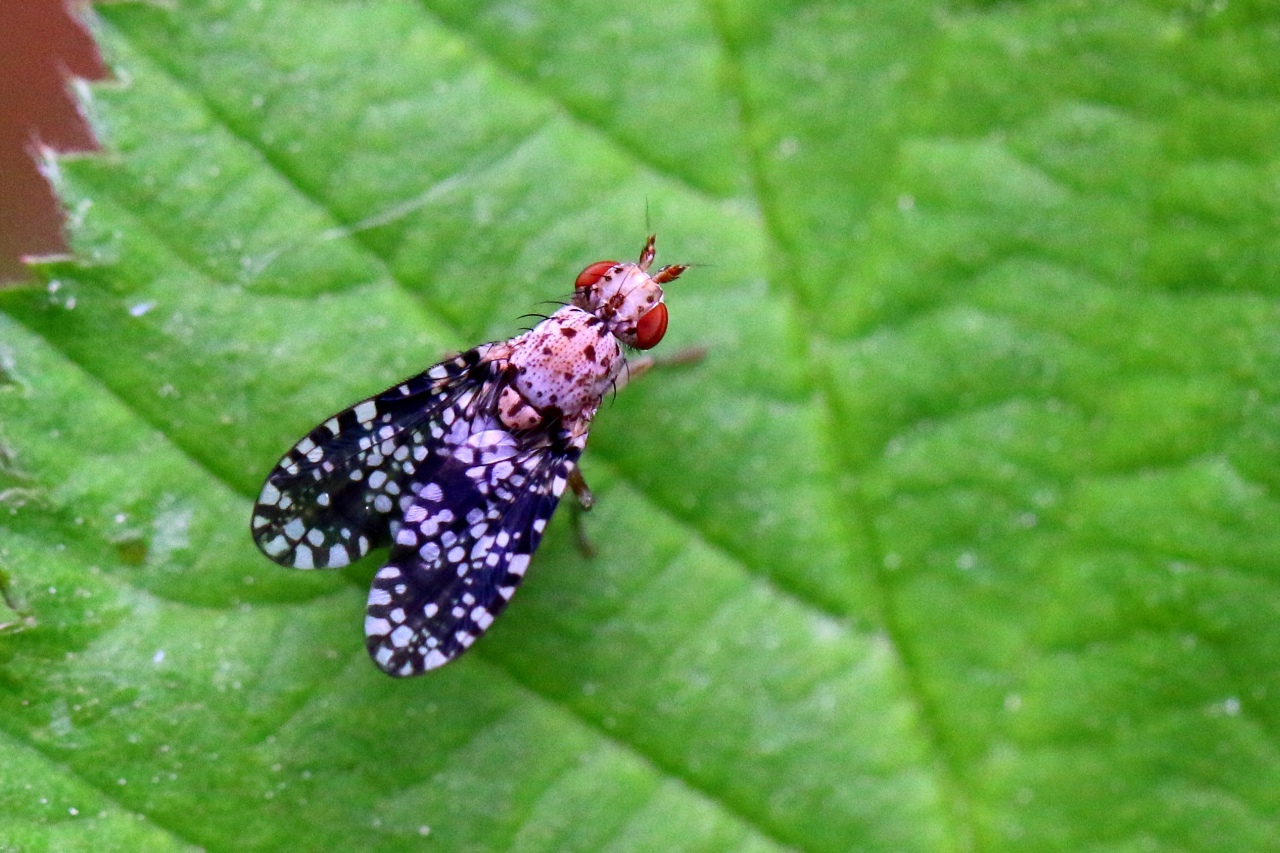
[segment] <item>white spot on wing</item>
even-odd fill
[[[261,545],[262,550],[271,557],[276,557],[280,556],[288,550],[289,544],[283,535],[279,535]]]

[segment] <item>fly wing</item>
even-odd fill
[[[286,453],[267,478],[253,511],[252,535],[259,548],[276,563],[301,569],[342,567],[390,541],[401,513],[413,501],[412,485],[424,472],[439,464],[440,449],[469,422],[472,412],[489,392],[491,365],[482,361],[490,345],[483,345],[435,366],[341,412],[320,424]],[[464,431],[455,440],[465,440]]]
[[[432,479],[419,482],[385,566],[376,573],[370,591],[365,625],[367,647],[377,666],[393,676],[416,675],[441,666],[461,654],[484,633],[515,592],[564,489],[581,448],[555,441],[533,449],[521,449],[521,439],[499,428],[476,433],[443,464]]]

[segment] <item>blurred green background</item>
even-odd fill
[[[1238,2],[571,3],[383,0],[240,2],[102,5],[91,25],[116,79],[84,94],[104,155],[57,162],[76,261],[40,265],[39,284],[0,292],[0,701],[0,851],[33,851],[1259,851],[1280,836],[1280,22],[1275,4]],[[668,291],[672,325],[661,351],[705,344],[709,358],[631,386],[599,416],[584,467],[600,501],[587,522],[600,556],[584,560],[559,518],[509,611],[465,659],[423,679],[391,681],[367,662],[360,625],[373,559],[337,573],[287,572],[256,553],[246,530],[252,498],[281,451],[327,414],[462,347],[510,335],[591,260],[635,255],[649,226],[659,233],[659,261],[698,264]]]

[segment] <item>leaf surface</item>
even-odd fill
[[[208,2],[171,7],[103,6],[94,27],[119,82],[93,88],[87,106],[109,155],[59,164],[78,262],[42,266],[42,286],[0,294],[0,566],[7,584],[0,643],[0,850],[1107,851],[1265,849],[1280,831],[1280,534],[1280,161],[1280,31],[1264,4],[657,4],[386,2]],[[562,298],[582,265],[636,252],[650,218],[663,260],[700,263],[669,291],[673,323],[663,350],[707,345],[704,363],[657,373],[629,388],[597,420],[584,470],[600,501],[587,524],[601,555],[584,560],[561,518],[511,608],[464,660],[426,678],[393,682],[368,664],[359,625],[374,559],[335,573],[285,572],[256,553],[246,529],[252,497],[281,451],[329,413],[474,342],[511,336],[540,301]]]

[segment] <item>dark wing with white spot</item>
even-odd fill
[[[434,480],[419,482],[415,501],[408,509],[386,566],[376,573],[369,596],[365,626],[367,647],[377,666],[393,676],[416,675],[441,666],[464,652],[488,627],[507,604],[524,575],[581,449],[559,441],[533,449],[521,449],[520,438],[498,429],[479,433],[440,467]]]
[[[439,463],[432,458],[453,432],[461,431],[486,392],[493,365],[481,362],[490,345],[483,345],[445,362],[361,402],[323,422],[287,452],[268,477],[255,506],[251,524],[253,538],[263,553],[281,565],[307,569],[344,566],[391,540],[393,523],[412,499],[411,486],[421,470]]]

